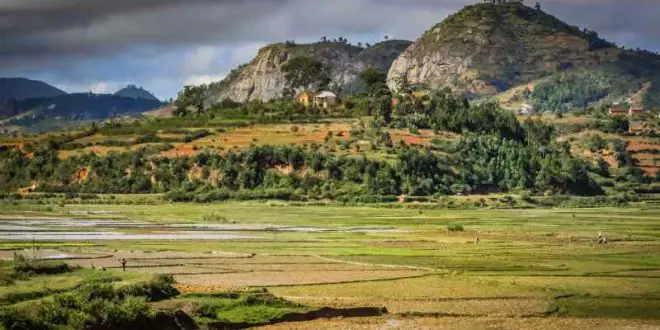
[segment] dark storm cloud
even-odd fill
[[[0,0],[0,55],[6,60],[21,58],[27,60],[32,57],[115,52],[124,48],[151,45],[157,46],[183,44],[248,42],[258,40],[292,39],[323,35],[358,34],[390,32],[405,38],[414,38],[430,26],[464,5],[477,1],[451,0],[446,1],[420,0],[47,0]],[[604,35],[629,38],[633,36],[649,40],[660,39],[660,24],[656,18],[660,13],[660,6],[656,1],[566,0],[540,1],[554,13],[576,24],[601,31]]]
[[[430,27],[467,4],[481,2],[477,0],[0,0],[0,75],[26,75],[65,79],[67,85],[87,86],[98,81],[129,81],[153,79],[171,84],[162,88],[162,94],[170,96],[184,81],[201,81],[219,77],[233,66],[250,58],[259,45],[282,40],[313,41],[323,36],[334,37],[343,36],[355,40],[374,42],[387,34],[394,38],[414,40]],[[599,31],[602,36],[627,46],[660,49],[660,2],[655,0],[539,0],[545,10],[573,24]],[[214,61],[211,57],[223,54],[224,59]]]
[[[252,0],[248,1],[232,0],[219,1],[203,0],[65,0],[0,0],[0,37],[4,40],[0,47],[0,54],[4,59],[27,60],[32,57],[48,57],[75,54],[105,54],[132,47],[211,43],[215,44],[317,37],[324,35],[341,35],[371,33],[390,30],[390,26],[396,26],[402,37],[412,38],[430,22],[442,19],[449,9],[456,9],[462,5],[462,1],[450,1],[441,3],[426,1],[326,0]]]

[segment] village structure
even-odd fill
[[[307,107],[312,105],[319,108],[326,109],[333,107],[337,104],[337,96],[335,93],[328,91],[323,91],[317,94],[315,94],[309,91],[303,91],[296,96],[295,99],[298,103],[302,104]]]
[[[614,103],[616,104],[613,104],[609,111],[609,115],[614,116],[632,116],[646,113],[646,109],[645,109],[641,106],[637,104],[634,104],[628,108],[627,108],[623,105],[619,103]]]

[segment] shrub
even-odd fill
[[[462,224],[458,224],[450,223],[451,224],[447,224],[447,230],[450,232],[463,232],[464,230],[464,228]]]
[[[74,269],[67,264],[62,262],[51,262],[29,261],[22,262],[17,262],[14,266],[14,272],[21,273],[31,275],[47,275],[60,274],[68,272]]]
[[[197,140],[210,135],[211,133],[207,130],[195,130],[197,131],[190,132],[184,136],[184,142],[187,143]]]
[[[157,275],[149,282],[136,284],[127,286],[117,289],[116,294],[121,297],[131,296],[136,297],[144,296],[149,301],[159,301],[173,297],[179,294],[179,291],[173,287],[174,279],[171,275]]]
[[[168,275],[160,275],[153,278],[150,282],[131,285],[116,289],[109,283],[97,283],[84,286],[72,292],[54,296],[52,300],[43,300],[30,305],[31,311],[8,308],[0,310],[0,328],[7,329],[52,329],[56,328],[91,329],[125,329],[146,328],[154,324],[154,315],[146,301],[155,301],[171,297],[179,293],[173,286],[173,278]]]
[[[217,311],[216,306],[206,303],[202,303],[200,306],[197,314],[201,317],[204,317],[213,319],[217,318]]]
[[[155,133],[152,133],[144,135],[137,137],[134,144],[152,143],[156,143],[161,142],[161,139]]]
[[[203,216],[203,221],[214,222],[225,222],[223,223],[229,222],[227,218],[217,213],[213,213],[211,214],[207,214]]]

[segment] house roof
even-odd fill
[[[621,104],[613,104],[611,108],[610,107],[610,112],[628,112],[628,110],[624,108]]]
[[[295,96],[298,97],[305,95],[313,95],[311,96],[315,95],[311,92],[309,91],[304,90],[306,91],[302,91]]]
[[[336,94],[332,92],[327,91],[323,91],[315,96],[315,97],[320,98],[326,98],[331,97],[336,98]]]

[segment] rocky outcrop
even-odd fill
[[[449,87],[458,92],[474,96],[494,95],[515,86],[571,68],[593,66],[618,58],[620,50],[591,33],[569,25],[548,14],[519,3],[502,4],[479,4],[469,6],[429,30],[394,61],[388,73],[388,85],[393,91],[405,86],[417,86],[423,89],[434,89]]]
[[[206,104],[214,104],[226,99],[238,102],[243,102],[253,100],[270,100],[281,96],[288,84],[282,67],[294,58],[305,56],[321,62],[329,69],[330,89],[344,93],[353,93],[362,89],[358,77],[363,70],[369,67],[375,67],[386,73],[392,63],[411,43],[407,41],[392,40],[380,43],[367,48],[362,48],[343,42],[322,42],[311,44],[298,45],[291,43],[283,43],[273,44],[262,48],[251,62],[234,70],[222,81],[210,85],[206,100]]]

